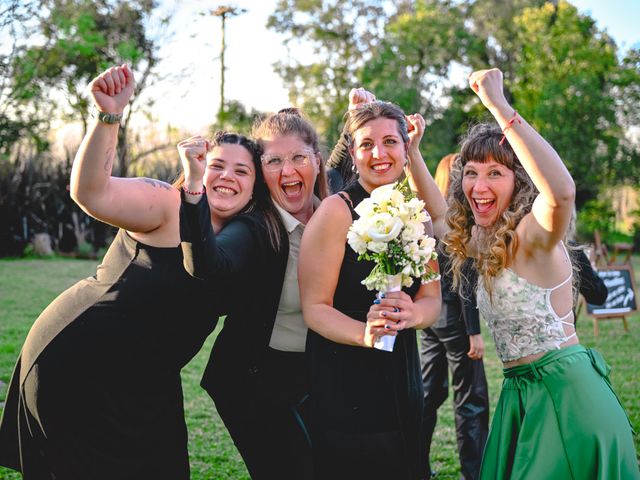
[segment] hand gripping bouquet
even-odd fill
[[[428,266],[428,261],[437,258],[435,239],[425,234],[424,224],[430,218],[424,209],[424,202],[413,195],[408,187],[408,179],[400,183],[395,183],[379,187],[373,190],[369,198],[363,200],[355,209],[359,217],[350,227],[347,236],[350,247],[359,255],[357,260],[370,260],[375,262],[374,268],[362,282],[369,290],[377,290],[379,295],[384,292],[399,291],[403,286],[410,287],[416,278],[420,278],[424,284],[439,279],[439,274]],[[376,340],[374,347],[383,350],[392,351],[395,337],[385,335]]]

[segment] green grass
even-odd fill
[[[0,260],[0,383],[0,399],[4,399],[15,360],[30,326],[45,306],[63,290],[78,280],[95,272],[96,262],[66,259],[42,260]],[[219,326],[201,351],[183,371],[186,415],[190,438],[189,448],[191,457],[192,480],[228,479],[249,479],[246,470],[209,397],[199,386],[200,377]],[[640,366],[640,314],[633,315],[629,321],[629,333],[625,334],[620,320],[600,321],[600,337],[594,337],[591,319],[583,315],[579,319],[578,328],[582,343],[587,346],[598,348],[613,368],[611,380],[630,417],[635,430],[640,432],[640,388],[637,371]],[[434,434],[432,449],[432,467],[439,472],[439,479],[458,479],[459,475],[453,415],[450,400],[441,407],[438,425]],[[492,409],[497,401],[502,379],[501,366],[486,330],[484,335],[487,345],[485,363],[488,378]],[[5,480],[22,478],[11,470],[0,468],[0,479]],[[640,258],[634,258],[635,271],[640,272]],[[640,445],[636,435],[636,450]]]

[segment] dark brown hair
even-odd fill
[[[264,179],[261,167],[261,159],[262,149],[258,143],[243,135],[235,133],[223,131],[217,131],[214,135],[210,142],[211,147],[221,146],[227,144],[239,145],[245,148],[250,154],[254,165],[255,175],[255,181],[251,199],[248,203],[238,214],[247,213],[254,211],[258,211],[264,215],[269,240],[271,245],[276,251],[280,249],[280,239],[283,227],[279,219],[279,215],[274,205]],[[184,172],[181,173],[173,184],[174,187],[179,188],[184,184]]]
[[[408,134],[408,127],[405,115],[401,108],[393,103],[381,101],[374,101],[360,106],[348,112],[344,128],[344,132],[350,136],[350,143],[353,148],[353,136],[356,131],[364,126],[368,122],[380,118],[385,118],[395,120],[398,125],[398,131],[404,143],[408,144],[410,140]]]

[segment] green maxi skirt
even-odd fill
[[[480,478],[485,479],[533,480],[640,479],[640,474],[632,437],[633,433],[629,420],[610,384],[608,377],[610,369],[598,351],[576,345],[549,352],[533,363],[505,369],[503,385],[492,423],[483,457]]]

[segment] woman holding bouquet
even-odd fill
[[[198,351],[215,326],[224,294],[212,300],[210,287],[185,273],[180,245],[180,216],[181,192],[202,199],[204,186],[185,185],[182,189],[148,178],[120,178],[111,175],[120,120],[136,85],[128,65],[111,68],[93,80],[90,86],[93,101],[100,112],[89,128],[74,161],[70,184],[72,198],[91,216],[120,228],[95,276],[82,280],[61,294],[41,313],[27,336],[12,378],[0,425],[0,464],[21,471],[25,479],[96,480],[152,479],[187,480],[190,476],[180,371]],[[274,209],[260,176],[258,145],[241,135],[219,132],[211,142],[197,136],[179,144],[180,151],[200,159],[212,213],[206,219],[223,236],[246,230],[247,219],[235,221],[234,216],[251,209],[262,214]]]
[[[361,283],[375,265],[371,261],[357,261],[357,254],[345,241],[351,224],[358,215],[353,210],[378,187],[391,184],[401,177],[409,156],[412,176],[420,181],[426,173],[426,167],[420,156],[418,145],[424,130],[424,121],[420,115],[405,116],[396,105],[375,101],[350,110],[345,129],[350,138],[349,148],[360,178],[344,191],[326,198],[305,229],[300,256],[299,278],[304,318],[310,329],[307,342],[307,349],[311,366],[311,397],[315,421],[314,452],[320,479],[374,478],[419,479],[419,446],[423,396],[415,330],[428,326],[436,320],[440,309],[440,287],[438,282],[423,284],[418,280],[404,291],[389,293],[381,301]],[[372,349],[376,339],[385,335],[396,336],[393,352]],[[431,261],[431,267],[437,270],[437,262]],[[407,117],[412,131],[407,129]]]
[[[470,86],[494,117],[498,125],[480,124],[471,129],[451,172],[452,198],[447,218],[450,230],[444,238],[451,260],[454,287],[463,285],[462,269],[466,258],[473,257],[479,273],[477,301],[481,314],[488,324],[504,367],[505,378],[484,454],[480,475],[482,479],[539,479],[543,478],[624,479],[640,478],[629,421],[608,380],[609,367],[598,353],[579,344],[572,314],[572,283],[575,279],[567,249],[563,242],[573,209],[575,192],[574,182],[558,154],[507,102],[503,94],[502,73],[497,69],[473,72],[469,78]]]

